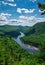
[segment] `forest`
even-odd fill
[[[7,37],[1,37],[0,35],[0,65],[45,65],[45,61],[44,63],[45,59],[44,56],[45,58],[44,53],[41,52],[40,53],[30,54],[25,50],[20,47],[15,41],[10,38],[6,36]],[[42,51],[44,52],[44,50]]]
[[[7,35],[3,36],[0,35],[0,65],[45,65],[45,34],[44,35],[45,31],[43,31],[43,33],[41,32],[41,34],[39,33],[37,34],[38,31],[36,33],[33,34],[34,33],[30,34],[22,38],[22,40],[25,44],[33,45],[37,47],[40,49],[40,52],[34,53],[33,54],[29,53],[25,50],[11,38],[13,38]],[[43,25],[43,23],[39,23],[34,25],[33,27],[36,27],[37,26],[36,30],[40,29],[40,27],[42,27],[41,29],[44,27],[45,28],[45,26]],[[42,30],[39,30],[42,31]],[[31,44],[30,44],[31,41]],[[39,27],[39,26],[41,26]],[[39,28],[37,29],[37,28]],[[43,25],[43,26],[42,25]],[[29,29],[28,29],[29,30]],[[31,30],[30,30],[31,31]],[[26,42],[26,43],[25,42]]]

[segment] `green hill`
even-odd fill
[[[0,35],[3,36],[7,35],[11,37],[18,37],[16,36],[20,35],[20,31],[24,30],[25,29],[30,28],[27,26],[16,26],[6,25],[2,25],[4,26],[0,26]]]
[[[24,44],[27,44],[27,45],[32,45],[32,46],[35,46],[38,47],[40,49],[41,55],[39,53],[40,57],[39,58],[43,58],[43,62],[45,60],[45,56],[44,56],[45,55],[45,22],[41,22],[34,25],[34,26],[28,29],[26,29],[26,31],[24,31],[24,32],[26,36],[23,37],[23,38],[21,38],[22,42],[24,42]],[[40,61],[40,64],[42,61]],[[43,63],[42,65],[44,65]],[[27,32],[26,32],[27,31]],[[37,54],[38,55],[38,54]],[[41,60],[41,59],[40,60]]]
[[[24,43],[27,44],[35,46],[41,48],[41,47],[45,48],[45,22],[42,22],[35,24],[33,27],[29,28],[27,32],[25,32],[25,35],[27,36],[25,36],[22,38],[21,38]]]
[[[1,37],[0,35],[0,65],[45,65],[43,54],[42,56],[41,53],[33,54],[33,55],[28,53],[28,52],[23,49],[13,40],[9,37],[5,36],[6,37]]]
[[[45,29],[44,29],[44,31],[42,32],[43,28],[45,28],[44,24],[45,25],[45,23],[42,24],[42,23],[41,24],[39,23],[34,25],[32,28],[26,29],[26,30],[29,30],[26,34],[28,35],[22,38],[22,40],[25,44],[31,44],[31,45],[37,46],[38,48],[40,48],[40,52],[39,53],[35,53],[35,54],[29,54],[27,51],[21,48],[11,37],[15,37],[11,35],[18,34],[19,33],[20,35],[18,27],[17,28],[15,26],[13,27],[13,26],[8,26],[6,25],[6,26],[0,26],[0,65],[45,65],[45,33],[44,32],[45,32]],[[33,27],[35,28],[35,30],[38,30],[32,33],[29,33],[30,31],[34,30]],[[39,29],[38,27],[40,27],[41,32],[38,32]],[[18,33],[16,33],[18,29]],[[42,29],[41,27],[43,27]],[[11,32],[13,32],[11,33]],[[39,24],[40,24],[40,25]],[[38,33],[37,33],[38,32]],[[29,34],[28,33],[29,33]],[[16,35],[15,35],[16,36]],[[10,36],[11,36],[11,37]],[[31,43],[30,43],[31,42]]]
[[[45,22],[41,22],[39,23],[38,23],[31,27],[25,30],[24,32],[26,35],[35,34],[40,34],[44,33],[45,35]]]
[[[0,36],[6,36],[7,35],[11,37],[18,37],[16,36],[20,35],[20,33],[17,27],[13,26],[5,25],[4,26],[0,26]]]

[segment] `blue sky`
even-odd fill
[[[41,13],[40,9],[38,7],[38,3],[37,5],[38,2],[45,3],[43,0],[0,0],[0,25],[8,25],[6,24],[11,25],[20,25],[27,26],[31,26],[38,22],[42,22],[45,21],[45,15],[41,15],[40,13]]]

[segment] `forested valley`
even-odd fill
[[[23,38],[21,38],[22,42],[24,42],[24,44],[29,44],[29,45],[32,45],[38,47],[40,49],[40,52],[34,53],[32,54],[27,52],[26,50],[23,49],[19,44],[17,44],[17,42],[14,41],[12,38],[13,36],[10,36],[10,35],[2,35],[2,31],[5,31],[8,32],[8,30],[5,29],[3,29],[4,27],[2,29],[1,33],[0,33],[0,65],[45,65],[45,23],[44,22],[43,23],[38,23],[34,25],[33,27],[30,27],[30,28],[26,29],[25,30],[22,30],[25,35]],[[10,30],[9,31],[11,31],[13,29],[10,27]],[[10,33],[11,34],[11,32]],[[1,28],[0,28],[1,29]],[[27,30],[28,30],[28,31]],[[27,32],[26,31],[27,31]],[[3,32],[4,33],[4,32]],[[17,34],[17,33],[16,34]]]

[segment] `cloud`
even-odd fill
[[[2,16],[11,16],[11,14],[5,13],[1,13]]]
[[[27,19],[28,17],[22,15],[18,17],[21,19]]]
[[[14,2],[14,0],[8,0],[6,1],[13,2]]]
[[[22,13],[20,8],[17,8],[17,12],[19,13]]]
[[[30,20],[31,21],[36,18],[34,17],[36,16],[25,16],[21,15],[20,17],[19,15],[19,18],[25,20],[29,21]]]
[[[25,16],[21,15],[20,17],[19,15],[19,19],[21,23],[20,24],[24,26],[27,25],[27,26],[31,26],[37,23],[38,22],[45,22],[45,17],[41,18],[40,16],[40,18],[35,15],[33,16]]]
[[[37,22],[45,22],[45,18],[36,18]]]
[[[10,18],[11,14],[5,13],[1,13],[0,16],[0,25],[4,25],[9,23],[8,18],[9,16]]]
[[[35,2],[38,0],[29,0],[34,3]]]
[[[32,13],[36,10],[34,9],[29,9],[29,10],[25,8],[20,9],[22,8],[17,8],[17,12],[20,13]]]
[[[15,7],[17,5],[15,4],[14,4],[2,1],[3,6],[4,5],[7,5]]]
[[[39,10],[40,13],[44,13],[45,11],[45,10],[41,10],[43,11]]]
[[[0,15],[0,20],[7,20],[6,16]]]
[[[0,25],[8,24],[8,20],[6,16],[0,15]]]
[[[0,20],[5,20],[6,22],[7,18],[7,17],[11,16],[11,14],[5,13],[0,13]]]
[[[37,17],[37,15],[31,16],[26,16],[22,15],[18,17],[20,18],[16,19],[9,19],[7,18],[11,16],[11,14],[5,13],[1,13],[0,16],[0,25],[7,25],[5,24],[10,25],[17,25],[28,26],[32,26],[38,22],[45,22],[45,17],[41,17],[43,18],[40,17]]]

